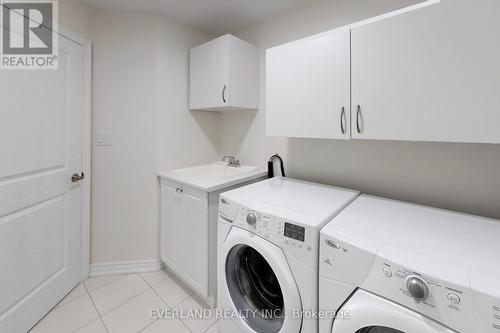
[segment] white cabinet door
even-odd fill
[[[0,268],[0,332],[26,332],[81,281],[82,184],[86,179],[73,183],[71,179],[72,173],[82,173],[84,90],[84,47],[60,36],[59,41],[59,70],[2,70],[0,76]]]
[[[342,139],[350,139],[350,33],[348,29],[343,28],[286,44],[267,50],[266,59],[266,134],[272,136]]]
[[[352,138],[398,140],[500,143],[500,95],[497,90],[500,85],[500,22],[498,18],[500,2],[496,0],[443,0],[437,4],[357,28],[352,29]],[[359,126],[360,130],[358,134],[356,119],[358,104],[360,108]]]
[[[176,271],[179,269],[180,256],[180,252],[179,248],[181,243],[180,237],[179,239],[182,214],[182,200],[177,188],[163,184],[161,191],[162,204],[161,215],[161,258],[170,269]]]
[[[236,109],[258,109],[259,101],[258,83],[259,79],[259,72],[258,49],[253,45],[231,35],[227,35],[229,42],[229,107]]]
[[[182,207],[182,230],[180,239],[181,245],[182,261],[182,275],[185,279],[187,283],[203,297],[208,297],[208,201],[206,194],[184,187],[182,197],[183,204]]]
[[[190,109],[214,111],[228,111],[242,109],[258,109],[258,51],[256,47],[234,36],[228,34],[191,49],[190,54]]]
[[[222,107],[227,106],[229,99],[229,42],[227,36],[223,36],[191,49],[190,52],[190,109],[202,109]]]

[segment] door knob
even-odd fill
[[[73,183],[83,180],[84,178],[85,177],[83,172],[82,171],[81,175],[80,175],[76,173],[72,175],[71,180]]]

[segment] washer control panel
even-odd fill
[[[248,212],[246,218],[246,222],[250,225],[255,225],[257,222],[257,217],[256,213],[252,212]]]
[[[261,213],[245,207],[240,207],[236,220],[235,219],[234,224],[241,228],[248,230],[264,238],[269,239],[271,238],[272,234],[276,232],[273,228],[270,216]]]
[[[289,222],[285,222],[284,225],[284,236],[295,240],[300,242],[304,242],[305,240],[305,227],[300,226]]]
[[[247,230],[271,242],[295,255],[300,259],[305,256],[308,261],[313,253],[313,245],[317,240],[317,236],[315,237],[313,232],[306,226],[304,226],[299,223],[290,221],[265,213],[244,206],[240,206],[237,216],[232,224],[238,227]]]

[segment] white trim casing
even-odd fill
[[[82,171],[85,175],[85,179],[82,183],[82,223],[81,258],[81,279],[83,280],[90,276],[90,217],[91,195],[91,90],[92,54],[92,42],[63,26],[59,25],[59,35],[72,41],[84,47],[84,67],[84,106],[82,126],[83,126],[83,160]]]
[[[156,271],[162,269],[162,263],[160,259],[150,259],[152,260],[129,261],[125,261],[104,263],[94,264],[90,265],[90,277],[93,277],[107,275],[122,274],[139,273]]]

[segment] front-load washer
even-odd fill
[[[500,333],[500,225],[499,221],[385,199],[362,195],[339,214],[321,232],[320,259],[319,306],[326,314],[320,320],[320,333],[449,333],[453,332],[472,333]]]
[[[276,177],[221,194],[219,202],[218,246],[218,310],[222,317],[219,321],[219,331],[225,333],[243,332],[248,333],[260,332],[265,333],[317,333],[317,317],[313,316],[318,304],[318,278],[319,232],[321,228],[359,195],[357,191],[344,189],[281,177]]]

